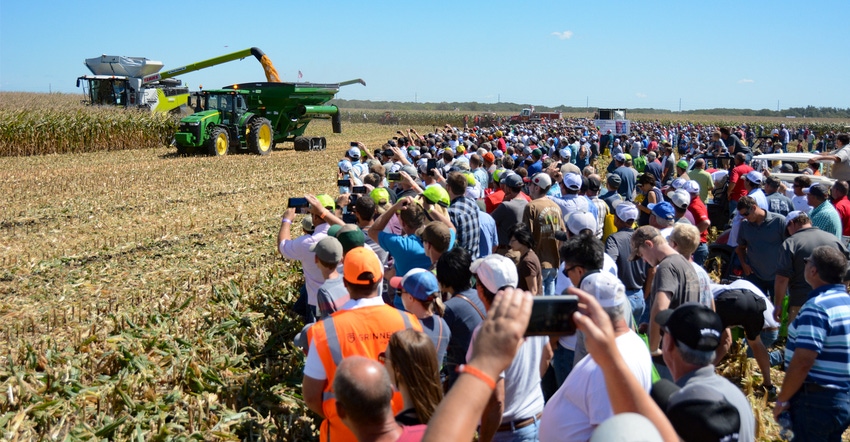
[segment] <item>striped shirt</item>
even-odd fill
[[[808,349],[819,353],[814,364],[808,373],[805,382],[845,389],[850,389],[850,296],[842,284],[826,285],[812,291],[793,323],[789,327],[785,355],[786,367],[790,362],[796,348]]]
[[[817,227],[826,232],[834,234],[837,238],[841,239],[842,235],[842,226],[840,217],[834,206],[828,201],[824,201],[824,202],[812,210],[809,214],[813,227]]]

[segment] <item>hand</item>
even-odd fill
[[[778,421],[778,418],[780,414],[784,411],[789,409],[790,408],[790,404],[777,400],[776,404],[773,409],[773,416],[776,421]],[[782,404],[780,407],[780,403],[782,403]]]
[[[488,315],[482,323],[477,336],[473,343],[472,355],[469,362],[495,379],[509,366],[523,341],[523,337],[530,318],[533,299],[531,293],[512,288],[508,288],[497,293],[489,310]]]
[[[752,268],[749,264],[745,263],[742,263],[742,269],[745,275],[748,276],[752,274],[753,273],[753,269]]]
[[[399,171],[402,178],[402,181],[411,187],[415,185],[415,183],[413,179],[410,175],[403,171]]]
[[[615,339],[614,329],[609,316],[594,297],[579,289],[572,287],[567,292],[579,296],[579,310],[573,315],[573,319],[578,329],[584,333],[587,352],[601,365],[614,359],[614,353],[618,352]]]
[[[310,213],[315,214],[313,215],[320,216],[326,209],[321,204],[315,196],[308,194],[304,196],[310,204]]]
[[[440,168],[434,168],[430,170],[432,173],[433,178],[434,176],[435,181],[440,182],[444,180],[444,179],[440,170]]]
[[[287,219],[292,222],[295,218],[296,212],[296,208],[287,208],[285,212],[284,211],[283,219]]]
[[[401,152],[400,148],[396,147],[390,147],[393,152],[393,159],[401,161],[402,158],[404,158],[403,154]]]
[[[784,299],[783,300],[779,300],[779,302],[775,304],[773,315],[776,322],[781,323],[782,307],[782,306]]]
[[[338,207],[345,207],[349,205],[350,201],[350,195],[349,193],[346,193],[342,194],[337,198],[336,203]]]

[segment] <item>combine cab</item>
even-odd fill
[[[237,84],[218,90],[202,91],[196,104],[196,113],[181,120],[175,140],[179,152],[187,152],[192,149],[201,149],[207,153],[216,156],[243,151],[248,151],[264,155],[268,154],[276,143],[293,142],[297,151],[325,149],[326,143],[325,138],[309,138],[302,136],[309,122],[315,118],[331,118],[334,133],[341,133],[340,109],[334,105],[326,105],[335,95],[341,86],[355,83],[366,84],[361,79],[335,84],[265,82]]]

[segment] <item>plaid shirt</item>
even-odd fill
[[[842,226],[840,217],[834,206],[829,201],[825,201],[810,212],[809,215],[813,226],[817,227],[826,232],[834,234],[840,240],[842,236]]]
[[[460,196],[451,201],[448,211],[449,217],[457,232],[457,244],[467,250],[473,258],[479,256],[479,245],[480,237],[478,213],[479,209],[475,201],[465,196]]]

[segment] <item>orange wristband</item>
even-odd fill
[[[473,376],[485,383],[493,391],[496,387],[496,381],[483,372],[473,366],[462,364],[457,367],[456,371],[461,374],[465,373]]]
[[[325,210],[321,213],[320,218],[324,220],[326,216],[330,213],[328,210]]]

